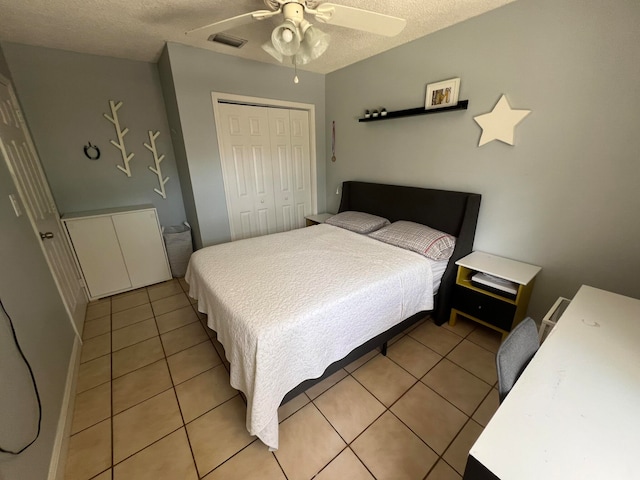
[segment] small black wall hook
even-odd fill
[[[100,158],[100,149],[96,146],[92,145],[89,141],[87,146],[86,144],[83,149],[84,151],[85,156],[91,160],[96,160]]]

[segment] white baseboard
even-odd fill
[[[81,342],[75,336],[72,354],[69,363],[64,395],[51,459],[48,480],[63,480],[65,471],[68,446],[73,417],[77,376],[80,360]]]

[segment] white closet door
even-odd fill
[[[309,124],[307,111],[269,108],[269,119],[276,212],[276,218],[278,231],[286,231],[297,228],[301,228],[306,225],[305,216],[312,214],[310,168],[311,170],[310,153]]]
[[[235,240],[277,232],[273,187],[273,176],[269,132],[268,111],[264,108],[231,104],[220,104],[220,110],[222,121],[218,127],[221,131],[221,158],[225,188],[227,194],[232,240]]]
[[[149,285],[171,279],[171,274],[167,260],[160,228],[155,210],[142,210],[140,211],[118,214],[112,217],[120,246],[133,288]]]
[[[312,214],[312,201],[310,145],[309,120],[309,116],[308,111],[294,110],[290,110],[290,117],[291,145],[291,158],[292,170],[291,179],[293,196],[292,201],[294,216],[294,228],[303,228],[306,224],[305,217]]]
[[[66,220],[67,229],[83,272],[90,295],[96,297],[103,296],[129,288],[131,284],[119,244],[114,225],[110,216],[87,218],[75,220]]]
[[[269,126],[272,161],[277,232],[287,231],[296,228],[294,201],[294,196],[291,154],[291,136],[290,111],[286,109],[269,108]]]

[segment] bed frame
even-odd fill
[[[435,297],[434,310],[430,312],[420,312],[410,317],[355,349],[344,358],[331,364],[320,378],[303,381],[283,398],[283,404],[375,348],[382,347],[385,354],[387,341],[422,319],[429,313],[438,325],[442,325],[449,317],[457,267],[454,262],[472,252],[481,199],[480,194],[353,181],[345,181],[342,187],[342,194],[339,212],[348,211],[360,211],[384,217],[392,221],[405,220],[423,224],[458,237],[455,249],[443,275],[439,289]]]

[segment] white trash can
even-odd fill
[[[190,225],[185,221],[183,225],[163,227],[163,236],[172,275],[174,278],[183,277],[186,273],[188,263],[193,250],[191,231]]]

